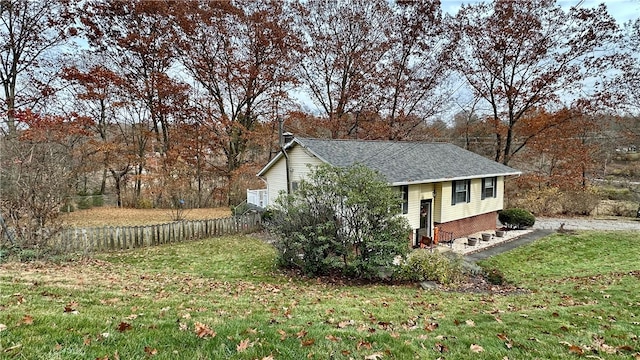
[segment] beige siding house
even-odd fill
[[[301,138],[295,138],[257,174],[267,182],[267,197],[271,203],[281,193],[295,191],[298,183],[309,173],[310,169],[323,163],[344,167],[359,163],[379,172],[402,194],[404,200],[402,213],[408,220],[413,230],[412,241],[417,246],[418,234],[432,238],[440,234],[440,239],[465,237],[476,232],[495,229],[498,211],[503,208],[505,177],[517,175],[521,172],[451,144],[445,143],[345,140],[328,140]]]

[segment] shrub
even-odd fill
[[[541,214],[550,215],[558,213],[561,211],[562,207],[558,200],[561,196],[562,193],[560,189],[556,187],[548,187],[540,189],[532,189],[526,192],[514,205],[515,208],[520,208],[525,209],[535,214]]]
[[[153,208],[153,203],[151,199],[141,197],[137,200],[136,205],[135,207],[138,209],[149,209]]]
[[[598,190],[603,198],[610,200],[633,200],[633,194],[629,188],[604,187],[603,187]]]
[[[71,199],[67,199],[61,207],[60,210],[60,212],[64,213],[68,213],[76,211],[75,210],[75,206],[72,201]]]
[[[600,200],[598,195],[593,189],[584,189],[586,190],[575,191],[571,191],[563,193],[559,200],[562,206],[562,214],[567,215],[590,215],[596,208]]]
[[[396,256],[404,256],[409,250],[407,238],[410,228],[406,219],[396,215],[402,202],[399,193],[390,187],[382,175],[360,165],[344,168],[323,165],[311,171],[306,180],[301,181],[298,189],[290,195],[284,194],[277,198],[274,206],[268,210],[267,227],[278,237],[274,244],[278,252],[278,261],[281,266],[298,269],[310,276],[338,274],[351,278],[383,280],[389,278],[394,271],[393,261]]]
[[[91,201],[91,197],[85,196],[81,196],[77,201],[77,208],[80,209],[90,209],[92,206]]]
[[[412,251],[408,256],[406,260],[401,266],[398,272],[399,278],[403,280],[418,281],[435,281],[441,284],[447,284],[455,282],[461,279],[464,271],[462,258],[458,255],[447,255],[438,251],[432,252],[426,249],[420,249]]]
[[[100,207],[104,205],[104,200],[103,195],[93,195],[92,198],[92,206],[96,207]]]
[[[519,208],[515,208],[511,209],[503,210],[499,212],[498,218],[501,223],[509,228],[514,229],[521,229],[529,227],[534,225],[535,221],[535,217],[529,211]]]

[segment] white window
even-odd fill
[[[455,205],[459,203],[466,203],[470,202],[471,196],[470,198],[471,180],[462,180],[458,181],[452,181],[452,205]]]
[[[496,191],[497,189],[497,179],[496,177],[492,177],[490,178],[483,178],[482,181],[482,194],[481,198],[483,199],[488,198],[495,198],[497,193]]]
[[[401,208],[402,214],[408,214],[408,185],[404,185],[400,187],[400,189],[402,196],[402,210]]]

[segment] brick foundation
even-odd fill
[[[454,233],[454,238],[458,238],[465,237],[472,234],[484,231],[496,229],[497,212],[493,212],[484,214],[445,223],[435,224],[441,230]]]

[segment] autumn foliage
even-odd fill
[[[121,2],[87,1],[83,2],[3,0],[0,30],[0,79],[2,83],[2,135],[5,148],[28,148],[34,144],[62,149],[73,159],[63,171],[72,177],[60,194],[93,193],[109,195],[115,205],[138,207],[171,207],[183,199],[187,207],[234,206],[245,200],[245,189],[265,187],[254,174],[279,151],[278,125],[298,136],[313,137],[452,142],[526,172],[520,185],[576,190],[585,187],[594,174],[610,161],[604,154],[616,150],[612,144],[621,133],[626,144],[637,142],[638,19],[619,26],[604,5],[563,7],[553,0],[497,0],[464,5],[454,14],[448,14],[438,0],[398,1],[198,1],[188,2],[136,0]],[[616,126],[602,125],[605,116],[620,119]],[[25,179],[13,173],[6,178]]]

